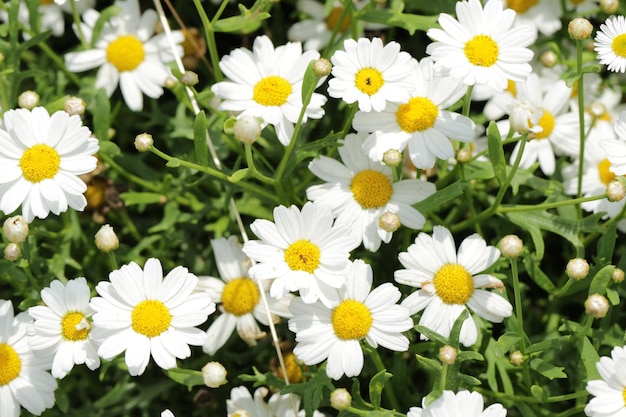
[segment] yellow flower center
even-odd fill
[[[37,183],[55,176],[59,170],[60,164],[60,156],[54,148],[44,144],[38,144],[26,150],[21,157],[19,164],[25,179],[32,183]]]
[[[578,5],[583,3],[586,0],[569,0],[570,3],[574,5]]]
[[[303,370],[296,360],[296,356],[291,352],[284,355],[284,361],[285,367],[287,374],[288,379],[290,383],[298,383],[302,382],[303,378],[302,372]],[[285,378],[281,367],[278,367],[276,373],[281,379]],[[306,370],[305,366],[302,367]]]
[[[314,244],[307,240],[302,239],[294,242],[285,250],[284,257],[285,261],[291,270],[296,271],[305,271],[312,274],[318,267],[320,263],[320,249]]]
[[[327,27],[331,32],[338,26],[339,20],[344,9],[343,7],[334,7],[326,18],[325,21]],[[346,14],[343,20],[339,29],[339,32],[344,32],[350,25],[350,21],[349,14]]]
[[[90,326],[83,314],[79,312],[68,312],[63,318],[61,322],[62,328],[62,335],[65,340],[75,341],[84,340],[88,337],[90,330]]]
[[[469,62],[476,66],[489,67],[493,65],[497,62],[499,54],[499,48],[497,43],[488,35],[477,35],[465,43],[464,52]]]
[[[554,128],[555,124],[555,119],[553,115],[548,111],[544,109],[544,112],[539,121],[538,125],[544,129],[542,131],[537,133],[535,137],[537,139],[544,139],[550,136]]]
[[[338,338],[344,340],[356,340],[363,339],[368,333],[371,327],[373,321],[370,310],[362,303],[354,300],[345,300],[334,309],[331,316],[331,322],[335,333]]]
[[[626,34],[620,34],[613,39],[612,44],[611,46],[613,51],[617,56],[622,57],[626,57]]]
[[[530,8],[534,6],[538,3],[538,0],[507,0],[506,3],[508,7],[509,8],[520,14],[525,12]]]
[[[616,175],[610,171],[611,162],[607,159],[603,159],[598,165],[598,172],[600,179],[603,184],[607,185],[616,178]]]
[[[228,312],[236,316],[241,316],[252,312],[258,303],[260,296],[259,290],[255,282],[252,279],[245,277],[240,278],[229,281],[225,286],[223,290],[221,299],[223,308]]]
[[[384,84],[384,80],[381,72],[374,68],[368,67],[369,68],[364,68],[358,71],[355,77],[355,86],[362,92],[370,96],[375,94]]]
[[[48,5],[54,4],[54,0],[41,0],[40,4],[43,6]]]
[[[516,97],[516,86],[515,82],[509,79],[507,80],[507,84],[506,91],[507,91],[512,95],[515,97]]]
[[[391,198],[393,194],[393,188],[392,183],[386,175],[378,171],[372,170],[365,170],[358,173],[354,176],[350,185],[354,198],[360,205],[363,209],[375,208],[384,206]]]
[[[622,393],[623,397],[624,405],[626,408],[626,388],[624,388]]]
[[[442,301],[447,304],[465,304],[472,296],[474,289],[474,283],[472,275],[462,266],[457,264],[446,264],[439,269],[435,275],[433,282],[437,294]]]
[[[111,63],[120,72],[129,71],[133,70],[143,62],[145,55],[145,53],[142,42],[133,35],[122,35],[107,45],[106,53],[107,61]]]
[[[132,312],[131,318],[132,320],[132,327],[135,332],[142,334],[148,337],[154,337],[159,335],[168,329],[170,325],[172,317],[166,306],[160,300],[145,300],[136,305]]]
[[[396,112],[396,119],[399,126],[406,132],[411,133],[417,131],[423,131],[432,128],[438,115],[439,111],[438,107],[429,99],[425,97],[412,97],[408,103],[400,105]]]
[[[265,106],[280,106],[286,103],[288,98],[292,92],[292,86],[287,80],[279,76],[268,76],[259,81],[254,87],[253,92],[253,99],[258,103]]]
[[[0,386],[3,386],[9,383],[19,375],[21,370],[21,359],[13,347],[3,342],[0,346]]]

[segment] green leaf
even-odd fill
[[[372,377],[369,384],[369,393],[370,401],[373,407],[377,409],[380,407],[381,401],[382,392],[385,384],[393,375],[382,370]]]
[[[549,294],[553,294],[557,292],[557,288],[547,275],[541,270],[539,261],[534,258],[533,254],[526,251],[523,256],[523,262],[525,267],[528,274],[535,283],[541,288]]]
[[[194,136],[194,147],[198,163],[205,167],[208,166],[208,155],[207,132],[206,115],[203,109],[196,116],[194,120],[193,126]]]
[[[99,154],[106,155],[112,158],[121,154],[121,151],[117,144],[111,141],[99,141]]]
[[[613,265],[607,265],[599,270],[593,278],[590,285],[588,295],[599,294],[604,296],[605,293],[613,272],[615,268]]]
[[[304,383],[298,384],[291,384],[284,387],[281,392],[282,394],[293,393],[300,395],[303,399],[304,408],[307,416],[312,416],[314,411],[319,408],[323,398],[329,398],[330,392],[332,392],[335,388],[332,382],[324,370],[322,370],[312,375],[311,379]]]
[[[95,108],[93,112],[94,134],[100,142],[108,141],[109,137],[108,134],[110,126],[110,102],[108,97],[104,88],[99,88],[96,93],[95,102]]]
[[[162,200],[164,196],[160,193],[144,192],[126,192],[120,195],[126,206],[130,206],[140,204],[153,204],[158,203]]]
[[[248,173],[248,168],[244,168],[236,171],[231,175],[230,174],[229,179],[232,183],[236,183],[242,180],[247,177]]]
[[[567,375],[563,371],[564,368],[556,366],[540,358],[536,357],[531,360],[529,364],[531,368],[548,379],[552,380],[556,378],[567,378]]]
[[[386,10],[375,9],[371,10],[366,10],[358,14],[357,19],[373,23],[379,23],[387,25],[399,27],[408,31],[410,35],[413,35],[417,30],[426,31],[431,28],[438,27],[437,22],[438,16],[426,16],[414,14],[402,13],[402,11],[394,10]]]
[[[599,362],[599,356],[596,350],[588,338],[589,337],[583,336],[580,342],[577,346],[579,351],[581,360],[585,369],[586,373],[587,380],[591,380],[600,379],[601,377],[595,365]]]
[[[180,384],[187,386],[190,390],[193,386],[204,385],[204,381],[203,376],[201,371],[193,370],[189,369],[173,368],[165,371],[167,376],[171,379]]]
[[[167,162],[166,165],[167,167],[172,168],[176,168],[180,166],[181,164],[181,163],[180,159],[176,158],[173,158]]]
[[[547,394],[541,386],[537,385],[532,385],[531,388],[531,394],[536,400],[540,402],[544,402],[547,397]]]
[[[426,368],[433,372],[437,375],[441,373],[442,366],[440,362],[433,359],[422,356],[416,353],[415,357],[418,363],[422,365]]]
[[[597,254],[596,263],[610,262],[613,256],[617,235],[616,226],[617,226],[616,222],[609,222],[609,225],[605,232],[602,235],[598,242],[598,249]]]
[[[458,352],[457,357],[457,361],[461,362],[470,360],[477,361],[483,361],[484,359],[483,355],[478,352],[474,351],[468,351],[462,351]]]
[[[620,297],[618,292],[610,288],[606,288],[606,295],[608,299],[611,303],[614,306],[619,304],[620,302]]]
[[[501,186],[506,181],[506,163],[503,149],[501,136],[496,124],[493,120],[489,125],[487,130],[488,134],[488,150],[489,158],[493,167],[496,179]]]
[[[426,214],[433,211],[441,206],[462,196],[464,191],[464,186],[462,182],[458,181],[438,191],[434,194],[421,201],[413,206],[421,213],[425,215]]]
[[[239,3],[238,6],[240,11],[240,15],[221,19],[213,24],[213,30],[216,32],[233,32],[250,33],[256,31],[260,26],[262,21],[270,17],[269,13],[260,9],[265,8],[269,8],[267,0],[260,0],[255,3],[251,9],[247,9],[243,4]]]
[[[507,353],[515,346],[516,346],[521,339],[517,334],[511,332],[507,332],[499,337],[496,343],[494,352],[497,358],[504,358]]]

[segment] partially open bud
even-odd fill
[[[509,362],[514,366],[519,366],[523,363],[524,359],[524,358],[523,354],[519,351],[513,351],[509,356]]]
[[[616,283],[621,283],[624,279],[624,271],[621,269],[616,267],[613,272],[611,276],[612,280]]]
[[[523,134],[537,133],[542,131],[544,129],[538,124],[543,114],[543,110],[536,108],[528,103],[520,101],[516,101],[513,105],[509,118],[510,126],[514,131]]]
[[[191,71],[186,71],[182,76],[180,80],[183,85],[186,86],[190,87],[195,85],[198,84],[199,80],[198,76],[195,72]]]
[[[98,249],[103,252],[109,252],[118,248],[119,246],[119,240],[116,234],[111,226],[107,224],[104,224],[95,235],[95,243]]]
[[[335,409],[340,411],[346,409],[351,406],[351,402],[352,398],[349,392],[344,388],[337,388],[331,393],[330,398],[331,407]]]
[[[609,182],[606,188],[607,199],[611,202],[617,202],[623,199],[626,193],[626,190],[624,186],[619,180],[613,180]]]
[[[503,256],[507,258],[516,258],[520,256],[523,252],[523,241],[516,235],[507,235],[502,238],[498,244],[498,248],[499,248]]]
[[[588,274],[590,268],[588,263],[585,259],[579,258],[574,258],[569,261],[566,267],[566,273],[569,278],[573,280],[581,280],[585,278]]]
[[[584,304],[586,312],[590,315],[595,318],[601,318],[605,317],[607,313],[609,308],[609,304],[607,299],[603,295],[597,294],[591,294],[587,299]]]
[[[221,363],[214,361],[207,363],[202,369],[203,378],[205,385],[211,388],[216,388],[227,383],[226,377],[227,373],[226,369]]]
[[[591,104],[589,108],[589,112],[591,116],[597,119],[601,118],[606,115],[607,110],[605,105],[601,102],[596,101]]]
[[[134,144],[137,150],[141,152],[145,152],[150,150],[152,148],[154,141],[152,135],[151,135],[147,133],[142,133],[138,135],[137,135],[135,139]]]
[[[68,114],[73,115],[83,115],[86,109],[86,103],[80,97],[71,96],[65,100],[64,105],[64,109]]]
[[[568,32],[571,38],[577,40],[583,40],[589,38],[593,30],[593,26],[589,20],[581,17],[577,17],[570,21],[568,25]]]
[[[10,242],[15,243],[19,243],[24,242],[27,237],[29,233],[29,227],[28,223],[21,215],[17,215],[6,219],[3,225],[2,231],[5,236]]]
[[[469,161],[470,160],[472,156],[472,152],[470,149],[466,148],[460,148],[456,155],[456,159],[458,162],[465,163]]]
[[[322,78],[320,77],[325,77],[329,75],[331,72],[332,67],[331,62],[327,59],[323,58],[319,58],[321,59],[316,60],[313,65],[313,70],[316,76]]]
[[[18,106],[25,109],[31,110],[35,107],[39,105],[40,96],[36,92],[28,90],[20,94],[18,98]]]
[[[385,231],[393,233],[399,228],[401,224],[399,216],[397,214],[387,211],[380,216],[379,221],[379,226]]]
[[[455,363],[457,356],[457,350],[453,347],[449,345],[444,345],[444,346],[440,348],[438,356],[441,362],[447,364],[447,365],[451,365]]]
[[[262,127],[261,121],[257,118],[252,116],[243,116],[237,119],[233,127],[233,133],[236,138],[242,142],[245,143],[251,144],[257,141],[261,135]]]
[[[385,164],[390,167],[395,167],[402,163],[403,159],[402,153],[399,150],[395,149],[390,149],[383,153],[382,162]]]
[[[10,243],[5,247],[4,252],[4,258],[10,261],[14,261],[18,260],[21,256],[21,250],[20,246],[16,243]]]

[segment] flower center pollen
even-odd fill
[[[392,183],[386,175],[378,171],[372,170],[365,170],[358,173],[354,176],[350,185],[354,198],[360,205],[364,209],[376,208],[385,206],[391,198],[393,194],[393,188]]]
[[[369,68],[364,68],[358,71],[355,77],[355,86],[362,92],[370,96],[375,94],[384,85],[384,80],[381,72],[374,68],[368,67]]]
[[[603,159],[598,165],[598,171],[600,179],[603,184],[607,185],[616,178],[616,175],[610,171],[611,162],[607,159]]]
[[[465,304],[472,296],[474,289],[474,283],[472,275],[462,266],[457,264],[446,264],[439,269],[435,275],[433,282],[437,294],[445,304]]]
[[[253,99],[258,103],[265,106],[280,106],[286,103],[288,98],[292,92],[292,86],[287,80],[279,76],[268,76],[259,81],[254,87],[253,92]]]
[[[331,32],[335,29],[339,23],[339,20],[344,9],[343,7],[334,7],[326,18],[325,21],[327,27]],[[350,25],[350,21],[349,14],[346,14],[339,28],[339,32],[344,32]]]
[[[54,148],[44,144],[38,144],[26,150],[21,157],[19,164],[25,179],[32,183],[37,183],[55,176],[59,170],[60,164],[60,156]]]
[[[615,54],[621,57],[626,57],[626,34],[620,34],[614,38],[612,43],[611,46],[612,49]]]
[[[159,335],[168,329],[170,325],[172,317],[166,306],[160,300],[145,300],[136,305],[131,314],[132,323],[132,327],[135,332],[142,334],[148,337],[154,337]]]
[[[21,360],[19,356],[12,346],[2,343],[0,346],[0,386],[3,386],[9,383],[19,375],[21,370]]]
[[[79,312],[68,312],[63,318],[61,322],[62,328],[62,335],[65,340],[76,341],[84,340],[88,337],[90,330],[90,326],[84,315]]]
[[[370,310],[362,303],[354,300],[345,300],[334,309],[331,316],[331,322],[335,333],[337,337],[343,340],[356,340],[363,339],[368,333],[371,327],[373,321]]]
[[[130,35],[123,35],[111,42],[106,49],[106,53],[107,61],[113,65],[119,72],[132,71],[144,61],[145,53],[142,42],[134,36]]]
[[[624,388],[622,394],[623,395],[624,407],[626,407],[626,388]]]
[[[314,244],[307,240],[302,239],[294,242],[285,250],[284,257],[285,261],[291,270],[298,271],[304,271],[312,274],[318,267],[320,263],[320,249]]]
[[[477,35],[465,43],[464,52],[469,62],[476,66],[489,67],[493,65],[497,62],[499,54],[499,48],[497,43],[488,35]]]
[[[259,301],[260,295],[259,289],[253,280],[247,277],[243,277],[229,281],[224,287],[221,298],[223,309],[236,316],[241,316],[252,312]]]
[[[538,124],[544,129],[540,132],[536,133],[535,139],[544,139],[550,136],[554,128],[555,124],[555,119],[553,115],[547,110],[543,109],[544,112],[540,119]]]
[[[534,6],[538,3],[538,0],[507,0],[506,3],[507,7],[514,10],[515,12],[520,14],[525,12],[530,8]]]
[[[423,131],[433,127],[436,119],[439,113],[438,107],[429,99],[425,97],[412,97],[408,103],[400,105],[396,112],[396,119],[399,126],[406,132],[411,133],[417,131]]]

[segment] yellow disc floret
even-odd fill
[[[83,314],[79,312],[68,312],[63,318],[61,322],[62,330],[62,337],[66,340],[75,341],[84,340],[88,337],[90,330],[90,326]]]
[[[354,176],[350,185],[354,198],[361,207],[365,209],[375,208],[385,206],[391,198],[393,194],[393,188],[391,180],[381,172],[373,170],[365,170],[358,173]]]
[[[143,62],[145,55],[143,44],[139,39],[132,35],[123,35],[111,42],[106,49],[106,55],[107,61],[113,65],[119,72],[131,71],[138,67]]]
[[[465,55],[470,63],[476,66],[487,67],[494,65],[497,61],[499,56],[499,48],[497,43],[489,35],[477,35],[465,43],[464,50]]]
[[[158,300],[145,300],[136,305],[132,312],[131,318],[132,320],[132,327],[135,332],[142,334],[148,337],[154,337],[159,335],[168,329],[170,325],[172,317],[170,312],[164,304]]]
[[[432,128],[434,125],[439,112],[438,107],[429,99],[425,97],[412,97],[408,103],[400,105],[396,112],[396,119],[399,126],[406,132],[411,133],[417,131],[423,131]]]
[[[286,103],[288,98],[292,92],[292,86],[287,80],[279,76],[267,76],[255,84],[253,91],[253,99],[258,103],[265,106],[280,106]]]
[[[623,390],[622,395],[623,395],[624,407],[626,407],[626,386]]]
[[[526,12],[530,8],[534,6],[538,3],[538,0],[506,0],[506,4],[508,8],[513,9],[516,13],[520,14]]]
[[[318,246],[307,240],[302,239],[294,242],[284,251],[284,260],[292,271],[304,271],[312,274],[318,267],[320,263],[320,257],[321,253]]]
[[[258,287],[254,281],[246,276],[229,281],[225,286],[222,293],[221,299],[224,310],[236,316],[241,316],[252,312],[259,301],[260,295]]]
[[[339,22],[340,17],[344,10],[344,7],[334,7],[326,18],[325,21],[327,28],[331,31],[335,30]],[[345,15],[340,27],[339,28],[339,32],[344,32],[350,25],[351,21],[348,13]]]
[[[433,280],[433,284],[437,294],[442,301],[447,304],[465,304],[472,296],[474,289],[474,283],[472,275],[462,266],[458,264],[445,264],[436,273]]]
[[[613,39],[611,46],[612,49],[615,54],[620,57],[626,57],[626,34],[620,34]]]
[[[607,159],[603,159],[598,165],[598,172],[600,179],[603,184],[607,185],[616,178],[616,175],[610,171],[611,162]]]
[[[21,359],[13,347],[5,343],[0,343],[0,387],[8,384],[20,374],[21,370]]]
[[[355,86],[362,92],[368,95],[373,95],[378,92],[380,88],[384,85],[384,80],[381,72],[375,68],[367,67],[369,68],[364,68],[358,71],[355,77]]]
[[[357,340],[362,339],[369,333],[373,320],[370,310],[362,303],[354,300],[345,300],[332,311],[331,320],[335,335],[340,339],[345,340]]]
[[[536,133],[535,138],[538,139],[544,139],[550,136],[555,126],[555,119],[553,115],[548,111],[544,109],[544,112],[539,121],[538,125],[544,129],[540,132]]]
[[[22,155],[19,164],[25,179],[32,183],[37,183],[55,176],[59,170],[60,164],[60,156],[54,148],[44,144],[38,144],[26,150]]]

